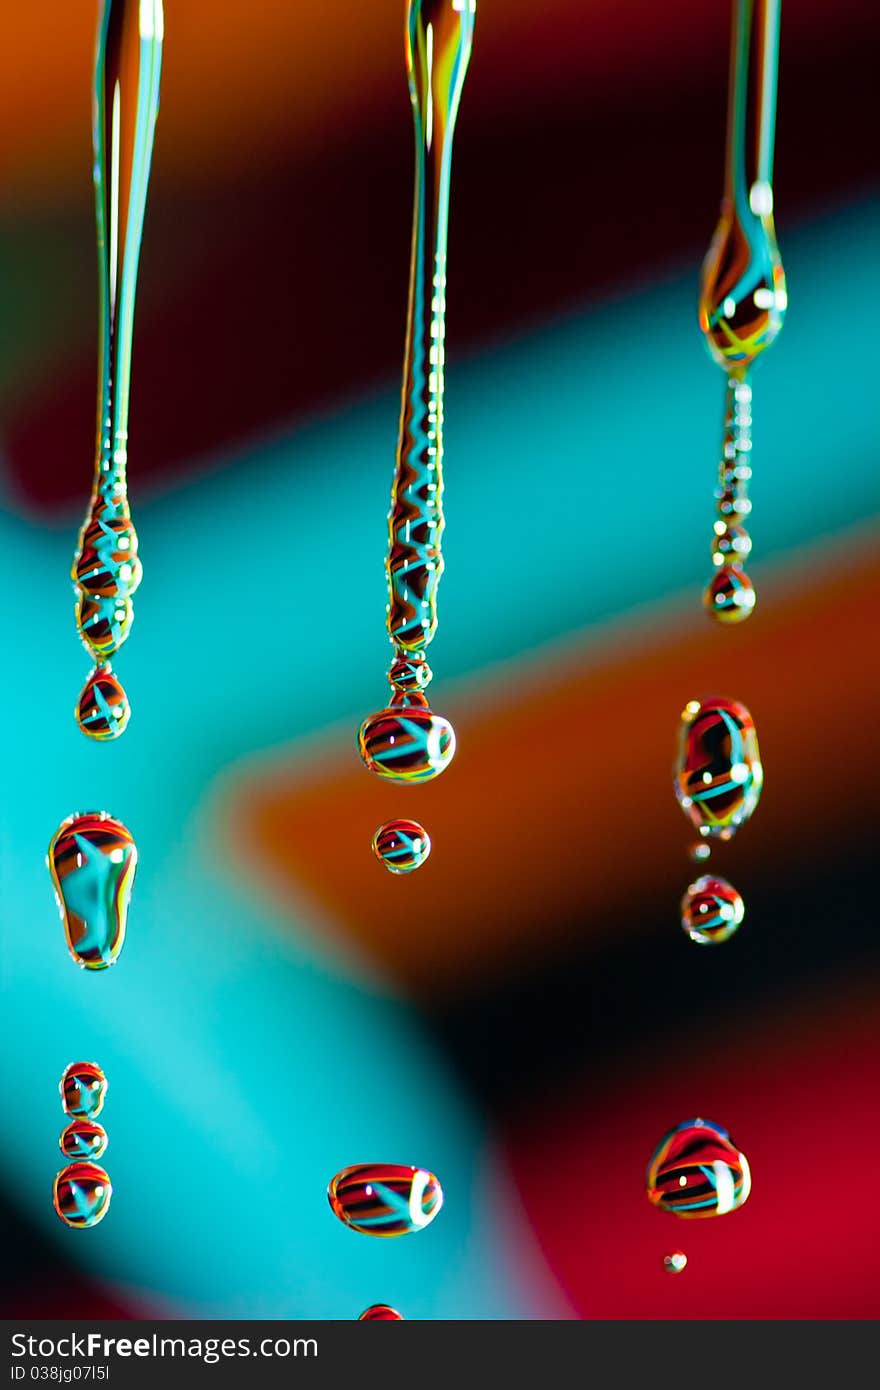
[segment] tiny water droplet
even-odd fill
[[[715,533],[712,544],[712,557],[714,566],[722,566],[744,563],[753,548],[751,538],[744,527],[735,523],[725,523],[718,520],[715,527]]]
[[[402,693],[421,692],[425,690],[432,680],[432,670],[422,655],[396,655],[388,673],[389,682],[394,690]]]
[[[714,697],[703,701],[690,701],[683,712],[675,774],[675,792],[682,809],[702,835],[727,840],[749,819],[758,804],[763,784],[763,774],[754,722],[746,706],[727,698]]]
[[[369,1235],[391,1237],[419,1231],[431,1223],[443,1206],[443,1192],[438,1179],[426,1170],[409,1166],[382,1164],[362,1164],[344,1168],[331,1181],[328,1188],[328,1200],[333,1211],[340,1221],[354,1230]]]
[[[76,710],[76,719],[81,731],[89,737],[101,741],[114,739],[123,733],[129,722],[131,710],[124,688],[109,665],[105,664],[97,668],[90,676],[80,696]]]
[[[388,1305],[382,1304],[377,1304],[369,1307],[359,1316],[358,1320],[404,1320],[402,1315],[396,1310]]]
[[[676,1273],[682,1272],[685,1268],[688,1261],[688,1257],[684,1252],[677,1250],[664,1256],[663,1262],[664,1268],[667,1272]]]
[[[112,1186],[108,1175],[103,1168],[89,1162],[77,1162],[67,1166],[56,1175],[53,1187],[53,1202],[58,1215],[69,1227],[81,1229],[94,1226],[101,1221],[109,1209],[112,1193]]]
[[[724,879],[706,875],[701,877],[691,884],[681,902],[681,925],[692,940],[700,944],[718,944],[727,940],[734,934],[743,921],[745,908],[742,897],[732,885]]]
[[[688,852],[691,860],[695,862],[704,862],[709,859],[711,852],[711,845],[705,841],[693,843]]]
[[[102,1126],[90,1120],[81,1119],[72,1121],[63,1131],[59,1140],[59,1147],[66,1158],[96,1160],[102,1156],[107,1147],[108,1137]]]
[[[97,1064],[88,1062],[75,1062],[68,1065],[63,1074],[59,1086],[63,1107],[66,1113],[76,1118],[95,1119],[102,1111],[106,1095],[108,1083],[102,1070]]]
[[[651,1158],[646,1177],[648,1198],[654,1206],[685,1218],[702,1218],[725,1214],[745,1204],[751,1189],[751,1177],[747,1158],[736,1148],[726,1130],[708,1121],[693,1119],[681,1123],[664,1136]]]
[[[711,578],[704,591],[703,602],[706,612],[715,620],[724,624],[737,624],[748,618],[756,606],[756,592],[751,581],[739,564],[722,566]]]
[[[63,822],[51,840],[47,860],[70,952],[74,960],[85,969],[98,970],[110,966],[118,959],[125,941],[129,903],[137,864],[137,850],[131,834],[123,824],[102,811],[76,814]]]
[[[446,769],[454,756],[456,743],[453,727],[445,718],[416,704],[395,708],[387,708],[368,717],[361,726],[358,737],[359,752],[367,768],[385,779],[400,782],[419,783],[433,779]]]
[[[385,823],[375,831],[372,841],[373,852],[390,872],[397,875],[410,873],[425,863],[431,851],[431,842],[427,832],[419,823],[410,820],[398,819]]]

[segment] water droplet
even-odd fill
[[[752,545],[751,538],[745,528],[735,523],[729,523],[719,520],[716,524],[712,547],[713,563],[716,567],[744,563],[751,551]]]
[[[351,1228],[365,1234],[388,1237],[419,1231],[431,1223],[443,1205],[443,1194],[439,1181],[433,1174],[416,1167],[382,1164],[363,1164],[345,1168],[334,1177],[328,1187],[328,1200],[337,1218]]]
[[[109,511],[100,496],[80,534],[79,547],[70,574],[78,589],[91,596],[107,598],[134,594],[142,579],[142,567],[137,553],[138,545],[136,532],[127,509]]]
[[[683,711],[675,776],[675,791],[682,809],[701,834],[728,840],[756,809],[763,784],[763,775],[754,723],[746,706],[727,698],[714,697],[703,701],[691,701]]]
[[[368,1308],[360,1315],[358,1320],[404,1320],[402,1315],[396,1310],[388,1305],[380,1304],[376,1304]]]
[[[705,610],[712,617],[723,624],[737,624],[748,618],[756,606],[756,592],[751,581],[739,565],[724,565],[711,578],[704,591],[703,602]]]
[[[137,863],[137,850],[131,834],[123,824],[103,812],[90,812],[74,815],[63,822],[51,840],[47,860],[71,955],[83,967],[94,970],[106,968],[117,960],[124,944],[129,904]]]
[[[398,819],[385,823],[375,831],[372,841],[373,852],[389,871],[397,875],[410,873],[424,864],[431,851],[431,841],[426,831],[419,823],[409,820]]]
[[[75,1118],[94,1119],[102,1112],[108,1084],[103,1072],[97,1064],[88,1062],[75,1062],[68,1065],[63,1074],[59,1087],[65,1112]]]
[[[76,1162],[67,1166],[55,1176],[53,1191],[53,1202],[58,1216],[69,1226],[75,1228],[87,1228],[99,1224],[109,1209],[112,1193],[112,1186],[108,1175],[103,1168],[89,1162]]]
[[[695,862],[704,862],[709,859],[711,852],[711,845],[705,841],[693,843],[688,852],[691,860]]]
[[[454,731],[449,721],[426,708],[407,706],[403,708],[387,708],[368,717],[361,726],[358,737],[359,752],[367,768],[383,778],[399,782],[419,783],[433,779],[446,769],[454,756],[456,744]]]
[[[131,709],[123,687],[108,664],[98,667],[90,676],[81,694],[76,711],[77,722],[82,732],[91,738],[102,741],[116,738],[123,733],[129,722]]]
[[[388,678],[393,690],[402,693],[423,692],[432,680],[432,670],[422,655],[397,655],[389,668]]]
[[[677,1250],[664,1256],[663,1262],[664,1268],[667,1272],[676,1273],[682,1272],[685,1268],[688,1261],[688,1257],[684,1252]]]
[[[744,918],[744,903],[736,889],[724,879],[710,876],[702,876],[690,885],[681,903],[681,919],[682,927],[692,940],[700,944],[718,944],[725,941],[735,933]]]
[[[654,1206],[686,1218],[700,1218],[721,1215],[737,1209],[745,1203],[751,1189],[751,1177],[747,1158],[735,1147],[726,1130],[708,1121],[693,1119],[679,1124],[664,1137],[653,1154],[647,1172],[647,1195]]]
[[[134,618],[132,599],[126,595],[107,598],[95,597],[80,593],[76,602],[76,621],[83,642],[98,664],[106,662],[115,654],[128,638]]]
[[[66,1158],[75,1159],[98,1160],[103,1154],[108,1144],[108,1137],[102,1126],[89,1120],[82,1119],[72,1121],[63,1131],[59,1140],[59,1147]]]

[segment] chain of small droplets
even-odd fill
[[[731,373],[728,378],[725,405],[722,453],[719,468],[719,481],[715,492],[718,516],[714,526],[712,549],[713,564],[717,567],[740,566],[751,552],[751,539],[743,523],[751,510],[749,495],[752,415],[751,410],[752,390],[746,376]]]

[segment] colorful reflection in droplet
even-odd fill
[[[397,1236],[418,1231],[429,1225],[438,1214],[443,1204],[443,1193],[438,1179],[428,1171],[417,1167],[383,1164],[362,1164],[344,1168],[331,1181],[328,1188],[328,1201],[337,1218],[352,1229],[365,1234],[386,1237]]]
[[[101,1113],[105,1101],[108,1084],[102,1069],[95,1063],[87,1062],[75,1062],[68,1065],[62,1076],[59,1087],[64,1111],[75,1118],[94,1119]]]
[[[402,1315],[396,1310],[388,1305],[382,1304],[376,1304],[368,1308],[359,1316],[358,1320],[404,1320]]]
[[[358,742],[360,754],[366,766],[384,779],[405,783],[418,783],[431,780],[445,770],[455,754],[455,733],[448,720],[421,706],[406,705],[401,707],[387,708],[368,717],[359,729]]]
[[[692,940],[700,944],[718,944],[730,938],[742,923],[745,909],[742,897],[731,884],[722,878],[704,875],[690,885],[682,900],[681,907],[681,923],[684,930]]]
[[[754,722],[747,708],[734,700],[716,697],[702,701],[691,701],[683,711],[675,776],[675,793],[684,812],[702,835],[728,840],[756,809],[763,784],[763,774]]]
[[[76,1162],[67,1166],[56,1175],[53,1187],[53,1203],[58,1216],[70,1227],[79,1229],[93,1227],[102,1220],[109,1209],[112,1193],[112,1186],[108,1175],[103,1168],[89,1162]]]
[[[128,726],[131,710],[124,688],[108,664],[95,669],[88,679],[77,704],[76,717],[79,727],[86,736],[99,741],[111,740],[121,735]]]
[[[651,1158],[646,1177],[648,1199],[656,1206],[684,1218],[702,1218],[725,1214],[737,1209],[745,1203],[751,1190],[751,1177],[747,1157],[733,1144],[726,1130],[708,1121],[694,1119],[681,1123],[664,1136]]]
[[[101,1158],[107,1147],[108,1137],[102,1126],[89,1120],[73,1120],[63,1131],[59,1139],[59,1146],[66,1159],[81,1159],[94,1161]]]
[[[688,1257],[684,1252],[677,1250],[664,1256],[663,1262],[664,1268],[667,1272],[678,1274],[682,1272],[687,1267]]]
[[[88,812],[72,816],[63,822],[51,840],[47,860],[71,956],[81,967],[99,971],[115,963],[124,945],[129,904],[137,863],[137,850],[131,834],[123,824],[103,812]]]
[[[418,823],[410,820],[398,819],[384,824],[377,829],[372,840],[373,852],[383,865],[394,875],[408,874],[422,866],[431,852],[431,842],[426,830]]]

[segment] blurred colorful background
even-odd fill
[[[455,148],[448,289],[446,535],[432,703],[456,724],[460,752],[446,777],[420,790],[379,785],[359,765],[353,735],[386,694],[383,557],[405,305],[412,165],[400,0],[378,5],[193,0],[167,7],[163,88],[142,257],[133,368],[129,483],[145,568],[133,636],[118,660],[135,714],[118,745],[88,746],[71,715],[89,663],[75,636],[68,568],[91,480],[97,326],[89,110],[94,18],[90,6],[15,7],[6,18],[0,94],[0,433],[7,729],[0,837],[2,1028],[9,1141],[1,1147],[2,1308],[6,1316],[356,1317],[368,1303],[389,1301],[410,1318],[870,1318],[880,1313],[880,1220],[869,1177],[880,1144],[876,800],[880,482],[874,317],[880,310],[872,87],[879,19],[868,0],[783,6],[776,176],[777,225],[791,296],[785,334],[754,376],[753,575],[760,606],[742,629],[712,630],[702,612],[723,388],[696,329],[696,278],[721,195],[729,6],[632,0],[482,0]],[[728,944],[700,950],[677,923],[692,835],[673,798],[671,770],[679,711],[687,700],[716,692],[745,701],[757,722],[767,782],[755,820],[710,862],[744,893],[747,919]],[[129,824],[141,851],[126,950],[116,970],[87,977],[68,959],[43,858],[52,831],[70,812],[101,807]],[[725,1125],[750,1159],[755,1189],[740,1213],[688,1224],[645,1201],[644,1166],[666,1129],[699,1114]],[[66,1230],[52,1212],[63,1066],[84,1057],[105,1067],[112,1212],[90,1233]],[[445,1184],[446,1210],[418,1239],[370,1242],[333,1220],[324,1187],[340,1166],[372,1159],[428,1166]],[[374,826],[398,813],[423,819],[435,841],[431,862],[409,879],[387,876],[368,851]],[[690,1262],[679,1278],[663,1272],[663,1255],[681,1246]]]

